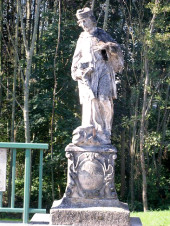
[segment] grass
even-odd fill
[[[1,213],[0,211],[0,221],[17,221],[15,222],[19,221],[22,222],[22,214],[20,213]]]
[[[141,220],[143,226],[170,226],[170,210],[166,210],[164,211],[156,211],[140,212],[133,212],[129,215],[132,217],[139,217]]]
[[[15,219],[7,218],[3,218],[1,219],[0,217],[0,221],[10,221],[15,222],[13,221],[18,222],[22,222],[22,220],[20,219]]]

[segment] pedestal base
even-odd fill
[[[59,203],[55,201],[53,204],[53,206],[50,211],[50,223],[53,225],[64,225],[85,226],[107,226],[105,225],[112,226],[130,226],[130,216],[129,218],[130,213],[128,207],[128,205],[120,202],[120,207],[98,207],[78,208],[59,208],[55,205]]]
[[[114,168],[117,151],[115,147],[111,145],[91,146],[77,146],[73,144],[69,144],[65,149],[68,160],[68,166],[67,185],[66,190],[64,196],[61,200],[54,202],[52,207],[50,211],[50,223],[53,225],[63,225],[100,226],[105,225],[112,226],[110,225],[119,226],[130,226],[130,213],[127,204],[119,202],[115,188],[114,183]]]

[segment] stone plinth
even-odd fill
[[[124,206],[122,203],[122,207],[99,207],[79,208],[58,208],[52,207],[51,211],[50,212],[51,217],[50,222],[53,225],[60,225],[89,226],[107,226],[105,225],[112,226],[130,226],[130,220],[128,206],[124,204]],[[54,202],[54,207],[57,203]]]
[[[66,148],[66,156],[68,159],[68,166],[67,185],[65,193],[62,199],[54,202],[52,207],[50,211],[50,223],[53,225],[81,225],[96,226],[100,225],[129,226],[130,224],[130,213],[127,204],[119,202],[115,188],[114,183],[114,170],[115,160],[117,156],[117,151],[115,147],[111,145],[87,146],[77,146],[73,144],[69,144]]]

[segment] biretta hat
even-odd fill
[[[85,8],[77,10],[76,15],[77,19],[79,20],[90,17],[91,16],[93,16],[93,12],[90,8],[86,7]]]

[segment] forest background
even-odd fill
[[[81,108],[79,101],[77,83],[72,80],[70,69],[75,46],[81,30],[77,25],[75,14],[77,9],[85,7],[92,7],[99,27],[103,27],[121,46],[124,56],[125,63],[123,72],[117,76],[118,99],[114,101],[114,117],[112,133],[112,142],[118,150],[118,157],[116,161],[115,178],[116,189],[120,200],[128,203],[131,210],[168,209],[170,197],[169,189],[170,185],[168,156],[170,152],[168,140],[170,136],[170,130],[168,130],[169,116],[168,98],[169,94],[170,38],[169,28],[170,24],[170,3],[166,0],[82,0],[0,0],[0,138],[0,142],[23,142],[48,143],[50,147],[44,154],[43,191],[43,207],[49,209],[54,199],[62,198],[66,185],[67,163],[65,155],[65,146],[71,142],[72,132],[81,122]],[[22,205],[24,185],[23,173],[24,169],[24,152],[17,151],[16,202],[18,207]],[[36,206],[38,198],[38,154],[32,151],[31,206]],[[8,153],[8,174],[7,189],[4,200],[4,206],[10,206],[11,184],[11,153]]]

